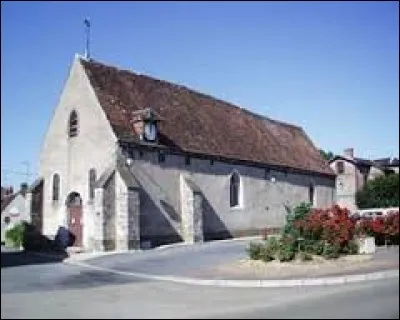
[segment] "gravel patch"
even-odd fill
[[[327,260],[319,256],[314,256],[312,261],[304,261],[296,260],[289,262],[283,262],[275,261],[265,262],[258,260],[243,259],[220,265],[214,268],[214,272],[221,274],[232,274],[238,276],[242,275],[255,276],[262,278],[290,277],[307,276],[320,276],[328,274],[358,269],[362,266],[371,264],[373,255],[348,255],[335,259]]]

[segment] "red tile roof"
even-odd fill
[[[81,59],[82,63],[96,94],[117,137],[122,140],[133,140],[138,141],[131,122],[132,112],[150,107],[164,120],[159,123],[160,144],[173,149],[207,155],[212,155],[235,160],[247,161],[255,163],[281,166],[334,176],[335,174],[304,132],[302,128],[267,118],[234,105],[184,87],[144,75],[140,75],[95,61],[88,61]]]

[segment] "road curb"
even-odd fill
[[[259,287],[267,288],[288,287],[314,286],[323,285],[334,285],[366,281],[378,280],[399,277],[399,269],[395,269],[375,272],[365,274],[347,275],[342,276],[313,278],[294,279],[252,280],[236,280],[214,279],[198,279],[168,275],[155,275],[132,272],[122,271],[96,266],[81,262],[71,260],[64,262],[67,264],[80,266],[106,272],[127,276],[132,276],[138,278],[153,280],[166,281],[203,286],[238,287],[252,288]]]

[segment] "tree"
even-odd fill
[[[319,150],[321,155],[325,160],[329,161],[334,158],[335,154],[334,156],[333,152],[329,151],[327,152],[322,149]]]
[[[390,174],[385,176],[380,176],[371,181],[367,181],[363,188],[356,193],[356,201],[357,205],[360,209],[369,208],[374,208],[399,207],[399,174],[398,173],[394,174]]]

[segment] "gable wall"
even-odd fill
[[[92,90],[87,77],[77,57],[75,58],[70,73],[48,129],[43,145],[40,157],[39,175],[44,178],[44,197],[43,201],[44,235],[54,235],[60,224],[66,224],[65,200],[70,192],[75,191],[81,195],[84,207],[83,223],[91,226],[91,221],[86,220],[93,208],[89,202],[88,193],[88,173],[90,168],[96,168],[97,178],[113,160],[116,138],[96,97]],[[68,121],[70,113],[73,109],[77,110],[79,122],[78,137],[68,138]],[[52,175],[57,172],[60,176],[60,197],[57,203],[52,202]],[[84,228],[84,244],[90,235]]]

